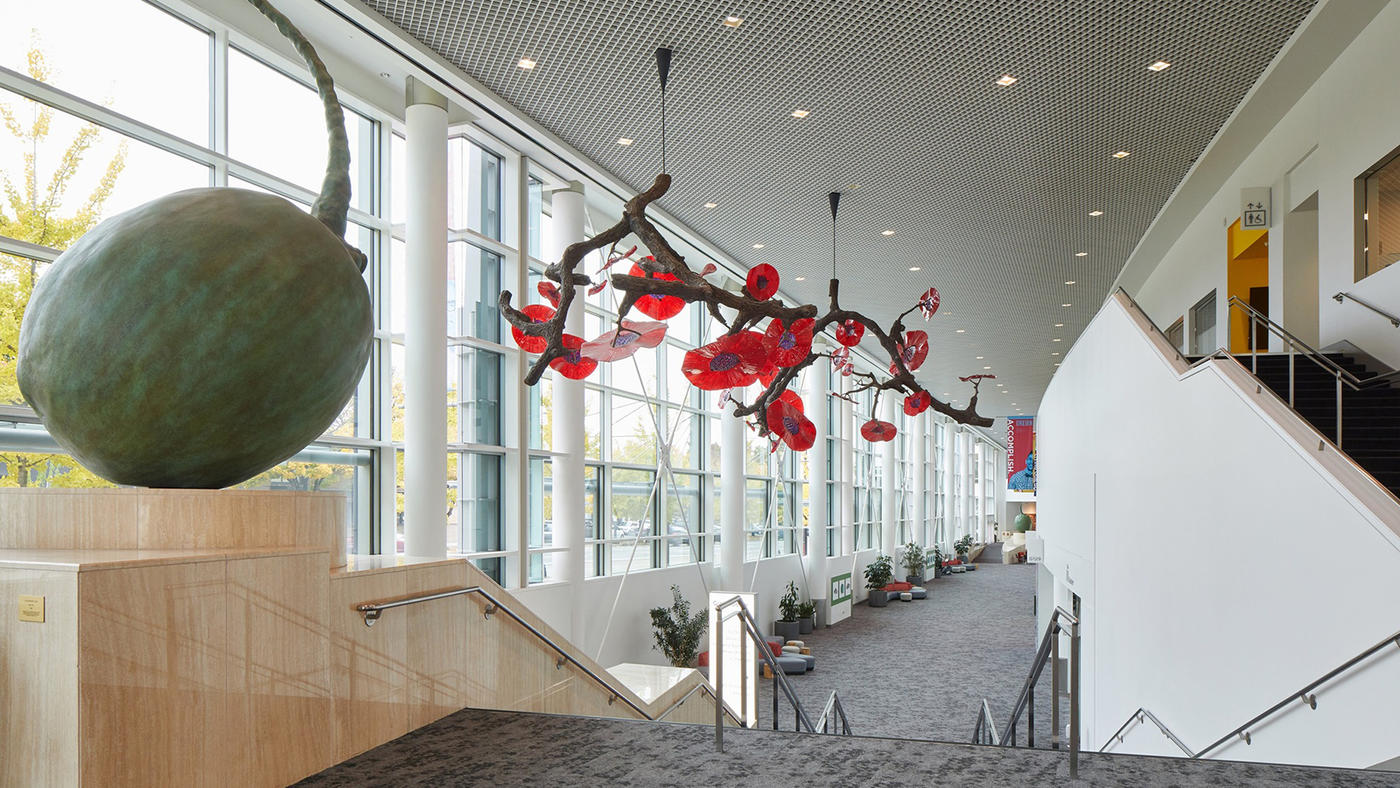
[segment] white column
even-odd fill
[[[571,639],[576,643],[582,642],[585,607],[581,590],[585,577],[586,524],[584,516],[585,496],[585,387],[582,380],[572,380],[556,374],[552,379],[552,449],[557,452],[552,465],[553,499],[553,526],[555,545],[564,549],[559,580],[576,586],[571,596]],[[574,181],[569,189],[555,192],[552,198],[552,232],[540,256],[550,262],[559,260],[568,245],[585,239],[583,185]],[[586,287],[575,286],[575,298],[565,319],[565,332],[583,337]]]
[[[410,555],[443,556],[446,549],[447,344],[447,103],[444,96],[411,77],[406,84],[406,293],[404,409],[405,431],[404,464],[405,552]]]
[[[913,447],[912,467],[914,504],[912,508],[913,521],[910,539],[927,549],[929,542],[925,525],[927,516],[926,493],[928,488],[925,473],[925,465],[927,458],[927,410],[911,419]]]
[[[839,406],[840,430],[841,440],[839,444],[841,482],[840,486],[841,504],[839,514],[840,532],[843,555],[852,556],[857,552],[857,536],[855,532],[854,515],[854,441],[860,439],[854,435],[853,418],[853,407],[850,401],[842,399]]]
[[[881,539],[880,546],[882,553],[891,557],[895,562],[896,574],[900,571],[896,551],[898,544],[897,538],[898,534],[897,512],[895,503],[897,474],[895,443],[895,439],[881,443],[882,481],[881,512]],[[895,413],[895,401],[897,397],[892,395],[883,397],[879,417],[883,421],[894,423],[896,418]]]
[[[963,469],[963,484],[960,493],[963,503],[962,529],[959,535],[960,537],[971,533],[975,535],[975,514],[977,510],[974,491],[975,457],[973,434],[969,431],[965,431],[961,434],[960,447],[961,460]]]
[[[737,592],[745,590],[743,567],[745,555],[745,447],[746,427],[743,419],[733,417],[731,403],[721,415],[720,504],[721,561],[723,582],[720,589]]]
[[[942,490],[944,498],[944,524],[943,541],[941,548],[946,556],[950,553],[956,525],[954,514],[956,505],[954,482],[956,470],[956,450],[958,438],[958,427],[952,423],[946,423],[945,428],[945,437],[942,460],[943,474]]]
[[[828,434],[829,423],[828,414],[830,395],[827,389],[830,363],[828,358],[820,358],[807,370],[806,414],[815,427],[816,440],[808,454],[808,522],[810,530],[807,557],[808,595],[812,600],[828,599],[827,550],[828,500],[827,488]]]

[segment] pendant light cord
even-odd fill
[[[667,172],[666,145],[666,91],[663,85],[661,92],[661,171],[663,175]]]

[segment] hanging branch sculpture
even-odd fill
[[[773,435],[795,450],[809,449],[817,436],[802,410],[802,400],[787,387],[803,369],[826,356],[842,374],[860,381],[850,392],[834,394],[846,400],[865,389],[875,391],[872,418],[861,430],[868,440],[889,440],[895,436],[894,426],[874,418],[881,393],[904,393],[904,411],[913,416],[929,407],[962,423],[987,427],[994,422],[976,412],[979,383],[991,375],[976,375],[960,379],[974,384],[967,406],[960,409],[933,397],[912,375],[929,353],[926,332],[905,330],[904,318],[918,310],[927,322],[939,308],[939,294],[931,287],[887,329],[859,312],[841,308],[833,261],[828,310],[821,315],[813,304],[790,306],[773,297],[780,278],[773,267],[763,263],[749,272],[743,292],[729,291],[704,279],[715,267],[696,273],[647,218],[646,207],[663,196],[672,182],[664,167],[650,188],[627,201],[620,221],[592,237],[566,247],[560,261],[547,267],[540,291],[553,305],[512,306],[512,292],[502,291],[498,303],[517,343],[526,351],[540,354],[525,375],[525,384],[535,386],[548,366],[568,378],[584,378],[602,362],[629,357],[638,347],[655,347],[664,335],[664,324],[628,321],[633,308],[659,321],[675,315],[688,303],[700,303],[728,330],[719,340],[686,353],[681,369],[689,381],[703,390],[734,390],[761,380],[765,387],[752,403],[735,402],[734,417],[758,416],[754,424],[760,435]],[[623,295],[616,328],[591,342],[565,332],[564,323],[579,285],[596,292],[609,284]],[[891,359],[889,378],[852,371],[848,348],[858,345],[868,330]],[[589,253],[609,249],[605,271],[621,261],[633,262],[631,270],[598,283],[577,268]],[[840,349],[827,353],[812,350],[812,339],[829,328]],[[634,249],[619,254],[617,244],[634,234],[651,254],[633,261]],[[657,51],[663,98],[670,61],[670,49]],[[834,237],[840,193],[829,194]],[[720,306],[735,312],[726,320]],[[764,331],[754,330],[768,320]]]

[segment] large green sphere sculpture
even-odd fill
[[[1033,524],[1032,518],[1028,515],[1023,513],[1017,515],[1014,519],[1014,527],[1017,532],[1028,532]]]
[[[328,73],[310,45],[282,15],[261,0],[250,0],[288,36],[311,68],[325,108],[331,151],[322,191],[310,215],[280,197],[228,188],[195,189],[165,196],[105,220],[59,257],[34,291],[21,326],[18,371],[19,387],[57,442],[90,470],[116,483],[154,487],[217,488],[239,483],[294,455],[329,426],[353,392],[370,355],[373,315],[363,278],[364,255],[343,242],[349,198],[349,154],[342,113]]]

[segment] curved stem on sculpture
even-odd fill
[[[272,22],[306,63],[315,81],[317,91],[323,106],[326,126],[329,137],[327,164],[320,193],[312,206],[311,214],[321,222],[338,238],[343,238],[346,230],[351,191],[349,171],[350,157],[343,110],[337,98],[331,76],[313,47],[298,29],[280,12],[264,0],[248,0],[251,4]],[[361,272],[366,267],[366,257],[354,249]]]

